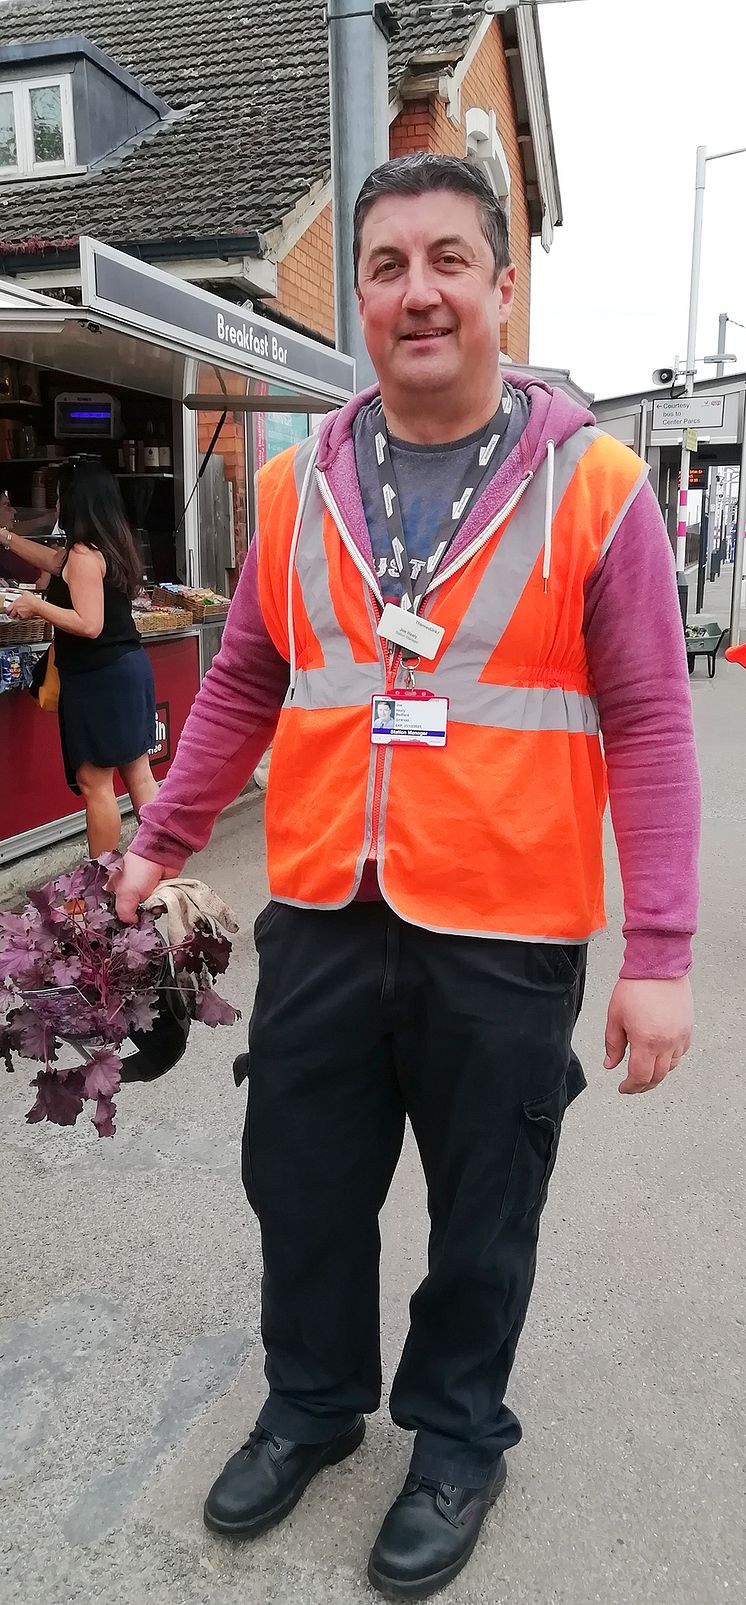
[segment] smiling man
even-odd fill
[[[269,1390],[255,1427],[208,1492],[204,1520],[218,1533],[251,1538],[287,1517],[315,1473],[354,1452],[381,1397],[378,1222],[410,1119],[426,1176],[431,1227],[427,1274],[410,1302],[410,1328],[389,1398],[394,1422],[415,1435],[409,1476],[385,1518],[369,1561],[369,1581],[389,1599],[423,1598],[446,1585],[464,1566],[506,1478],[506,1454],[522,1436],[505,1394],[534,1279],[539,1225],[567,1108],[586,1084],[571,1042],[584,991],[587,942],[604,925],[602,827],[608,785],[624,883],[626,958],[609,1006],[604,1065],[612,1071],[628,1056],[619,1091],[639,1095],[659,1085],[689,1048],[693,1012],[688,976],[696,914],[699,796],[686,663],[670,545],[643,464],[558,390],[500,370],[500,336],[515,294],[505,217],[480,170],[464,161],[421,154],[384,165],[367,179],[356,207],[355,248],[361,319],[381,388],[355,398],[311,440],[275,459],[259,473],[258,530],[227,621],[222,649],[196,701],[158,801],[148,806],[117,891],[122,919],[207,841],[217,815],[239,792],[274,736],[266,811],[270,903],[255,925],[261,971],[249,1033],[249,1092],[243,1156],[246,1193],[263,1232],[262,1326]],[[390,704],[385,740],[375,734],[380,702]]]

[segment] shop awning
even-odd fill
[[[354,391],[354,363],[347,355],[259,316],[252,308],[240,307],[90,239],[81,239],[82,303],[80,307],[26,291],[9,281],[0,285],[0,356],[85,377],[98,384],[120,385],[166,397],[183,398],[186,363],[200,362],[232,372],[246,379],[281,386],[299,397],[324,399],[332,406],[346,400]]]
[[[171,346],[154,342],[112,320],[93,319],[89,310],[53,303],[47,307],[14,308],[0,301],[0,355],[13,360],[84,377],[99,385],[119,385],[170,398],[182,396],[186,356]]]

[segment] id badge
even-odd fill
[[[375,745],[411,745],[442,747],[446,746],[449,698],[436,696],[431,691],[416,689],[401,689],[372,697],[371,742]]]
[[[421,619],[414,613],[392,603],[386,603],[378,627],[378,634],[382,638],[411,651],[423,660],[430,661],[435,658],[444,635],[444,628],[426,619]]]

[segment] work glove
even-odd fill
[[[187,877],[161,881],[156,890],[141,906],[156,917],[165,915],[168,946],[177,947],[190,935],[197,925],[204,925],[216,936],[221,931],[227,934],[235,934],[239,929],[239,923],[234,913],[215,892],[202,882]]]

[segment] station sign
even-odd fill
[[[653,431],[675,431],[682,432],[689,429],[704,431],[723,428],[725,413],[725,394],[710,396],[685,396],[674,399],[660,398],[653,400]]]

